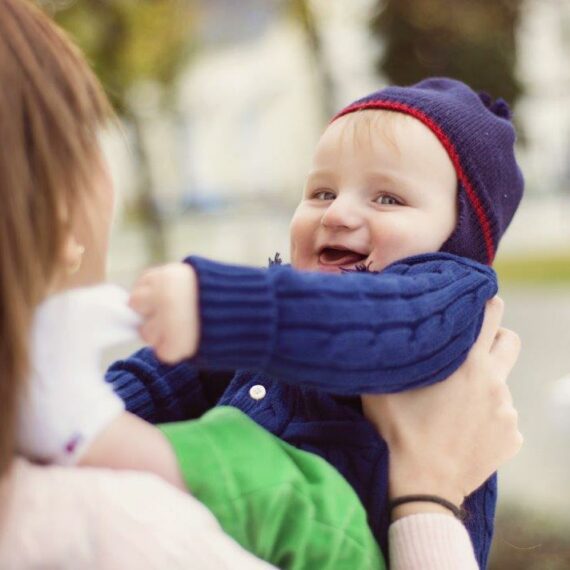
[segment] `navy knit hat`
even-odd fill
[[[356,111],[370,109],[383,109],[408,114],[424,123],[437,137],[448,153],[455,168],[459,183],[458,192],[458,223],[452,234],[440,250],[471,258],[485,264],[492,264],[500,239],[508,226],[522,198],[524,180],[514,155],[515,131],[511,122],[511,114],[507,104],[502,98],[492,102],[491,97],[485,93],[478,94],[462,82],[446,78],[430,78],[408,87],[389,87],[375,92],[351,104],[338,113],[332,120]]]

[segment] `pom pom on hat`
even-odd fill
[[[481,100],[486,107],[496,115],[499,117],[506,119],[510,121],[512,118],[512,113],[508,104],[503,98],[497,98],[493,103],[492,97],[486,92],[482,91],[478,93]]]

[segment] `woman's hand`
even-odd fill
[[[517,416],[506,381],[518,357],[521,345],[518,336],[511,331],[500,327],[504,306],[502,300],[496,297],[488,302],[481,331],[464,364],[445,381],[423,388],[390,395],[368,395],[362,397],[365,416],[373,423],[387,443],[390,451],[390,497],[414,494],[432,494],[441,496],[460,506],[465,497],[481,485],[498,467],[516,454],[522,445],[523,439],[518,429]],[[425,510],[439,510],[430,505]],[[414,508],[414,513],[424,509]]]
[[[158,358],[167,363],[172,364],[195,355],[198,347],[199,331],[198,284],[195,270],[187,263],[171,263],[145,271],[135,284],[128,305],[143,317],[143,323],[140,327],[141,338],[154,349]]]

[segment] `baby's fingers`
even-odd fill
[[[161,338],[161,324],[158,318],[154,317],[147,320],[141,325],[139,329],[140,335],[143,341],[155,349],[159,343]]]
[[[153,313],[156,307],[156,301],[150,286],[143,284],[139,285],[136,285],[131,294],[128,303],[131,308],[142,316],[147,317]]]
[[[158,342],[154,348],[157,358],[162,362],[166,364],[172,365],[177,363],[184,359],[186,356],[185,352],[182,347],[178,346],[177,342],[167,338],[163,337]]]

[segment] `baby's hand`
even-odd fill
[[[129,305],[143,317],[144,321],[140,328],[141,337],[154,349],[159,359],[171,365],[196,354],[199,338],[199,325],[198,288],[197,279],[194,269],[186,263],[171,263],[166,265],[148,270],[138,279],[132,291]]]

